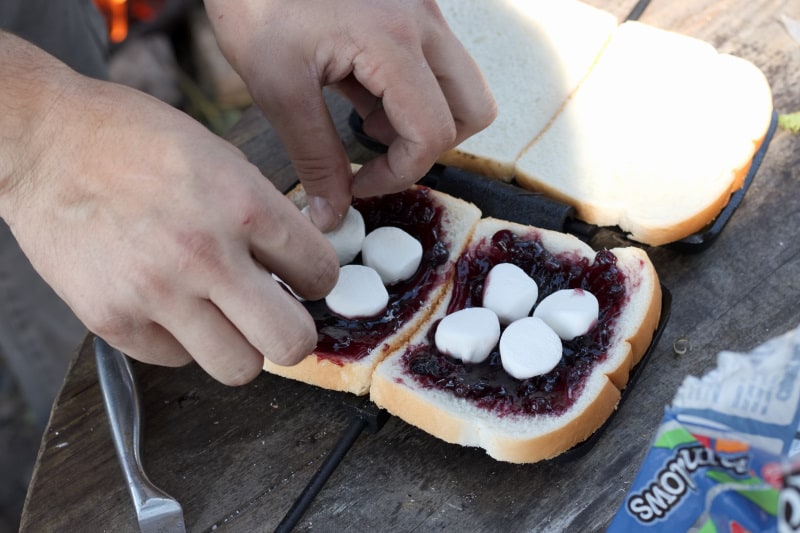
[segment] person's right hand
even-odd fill
[[[476,64],[448,26],[436,3],[430,0],[204,0],[222,52],[245,81],[253,97],[280,136],[310,200],[311,216],[319,228],[327,231],[338,224],[354,196],[362,197],[402,191],[421,178],[444,152],[485,127],[495,118],[497,108],[488,86]],[[324,86],[334,87],[347,97],[364,120],[364,131],[388,146],[388,152],[369,161],[353,177],[346,154],[327,109],[322,92]]]
[[[19,39],[0,33],[0,132],[0,212],[36,269],[92,331],[135,359],[165,365],[180,365],[194,358],[209,374],[225,384],[242,384],[260,373],[264,356],[279,364],[294,364],[313,350],[316,343],[315,325],[305,309],[272,278],[273,272],[305,298],[321,298],[333,287],[339,270],[334,250],[316,228],[246,160],[242,153],[184,114],[138,91],[82,77]]]

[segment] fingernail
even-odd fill
[[[311,219],[315,226],[324,232],[332,230],[338,225],[340,218],[335,213],[332,206],[326,198],[317,196],[309,196],[308,201]]]

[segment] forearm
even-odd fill
[[[61,99],[71,79],[80,77],[67,66],[35,46],[20,38],[0,30],[0,93],[0,217],[7,219],[12,216],[15,205],[33,184],[37,164],[41,161],[42,151],[48,148],[41,131],[48,125],[48,116]]]

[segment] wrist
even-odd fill
[[[52,114],[58,107],[67,86],[67,78],[79,76],[61,62],[24,40],[0,30],[0,82],[0,216],[9,222],[20,203],[36,186],[37,167],[41,166],[49,144],[42,130],[51,129]]]

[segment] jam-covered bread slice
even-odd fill
[[[661,293],[657,275],[645,252],[635,247],[596,251],[572,236],[488,218],[478,224],[469,245],[458,261],[452,287],[428,321],[404,347],[379,364],[372,379],[371,397],[374,402],[400,418],[448,442],[484,448],[493,458],[516,463],[531,462],[554,457],[591,436],[614,411],[632,368],[644,355],[656,330],[661,308]],[[481,305],[485,276],[494,265],[504,261],[518,265],[539,284],[539,301],[559,289],[578,288],[594,293],[601,305],[597,325],[585,335],[563,342],[563,358],[550,373],[523,380],[514,379],[503,370],[497,348],[484,363],[468,364],[438,352],[433,338],[439,319],[456,310]]]
[[[315,351],[295,366],[287,367],[265,361],[264,369],[272,373],[329,389],[362,395],[368,392],[374,367],[388,354],[404,345],[424,322],[449,285],[455,260],[459,257],[481,215],[474,205],[425,187],[415,186],[401,193],[354,201],[353,205],[363,216],[367,234],[377,228],[389,226],[402,229],[422,244],[423,254],[420,266],[411,278],[388,286],[389,302],[384,312],[374,317],[350,319],[338,316],[329,309],[324,300],[304,303],[317,325],[318,341]],[[300,209],[306,204],[304,191],[298,187],[288,195]],[[361,262],[359,255],[354,262]]]

